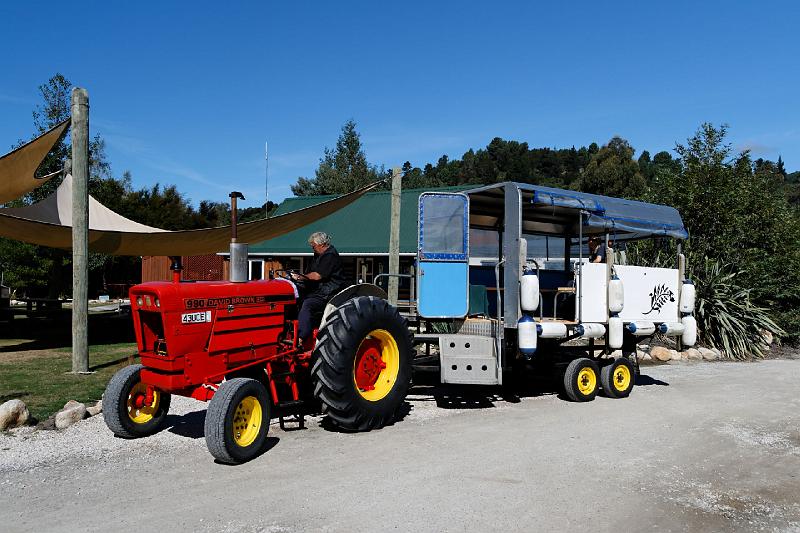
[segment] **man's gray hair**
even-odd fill
[[[328,234],[324,232],[315,232],[310,235],[308,242],[310,244],[314,244],[326,246],[330,245],[331,240]]]

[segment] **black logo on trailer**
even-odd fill
[[[647,315],[654,311],[660,312],[661,308],[668,302],[675,302],[674,293],[664,284],[655,286],[649,295],[651,300],[651,308],[642,315]]]

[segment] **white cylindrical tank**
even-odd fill
[[[567,336],[567,328],[565,324],[552,322],[542,322],[537,325],[538,333],[541,338],[563,338]]]
[[[685,328],[683,324],[678,322],[671,322],[669,323],[663,323],[658,326],[658,331],[663,334],[667,336],[677,336],[683,334]]]
[[[537,344],[537,325],[533,318],[527,315],[523,315],[519,320],[518,325],[518,344],[520,352],[527,357],[531,356],[536,352]]]
[[[643,321],[635,321],[628,324],[627,327],[630,333],[639,336],[643,336],[652,335],[655,331],[655,325],[653,322]]]
[[[686,347],[691,347],[696,343],[697,337],[697,324],[696,320],[693,316],[690,315],[682,317],[681,321],[684,327],[684,330],[681,337],[682,344]]]
[[[528,312],[533,312],[538,308],[540,296],[539,295],[539,280],[536,271],[528,270],[521,276],[520,285],[520,302],[522,310]]]
[[[618,316],[609,317],[607,342],[610,348],[615,349],[620,349],[623,344],[623,320]]]
[[[608,297],[608,307],[610,313],[619,313],[623,310],[624,304],[624,290],[622,281],[615,275],[609,280]]]
[[[606,334],[606,330],[604,324],[592,323],[583,323],[576,326],[576,333],[582,338],[598,338]]]
[[[680,313],[692,313],[695,307],[696,291],[695,287],[692,281],[687,279],[682,283],[679,306]]]

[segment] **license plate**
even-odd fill
[[[211,320],[211,311],[200,312],[186,313],[182,314],[181,318],[182,324],[190,324],[210,322]]]

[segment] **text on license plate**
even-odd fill
[[[202,311],[204,312],[183,313],[181,316],[181,320],[182,324],[189,324],[211,322],[211,311]]]

